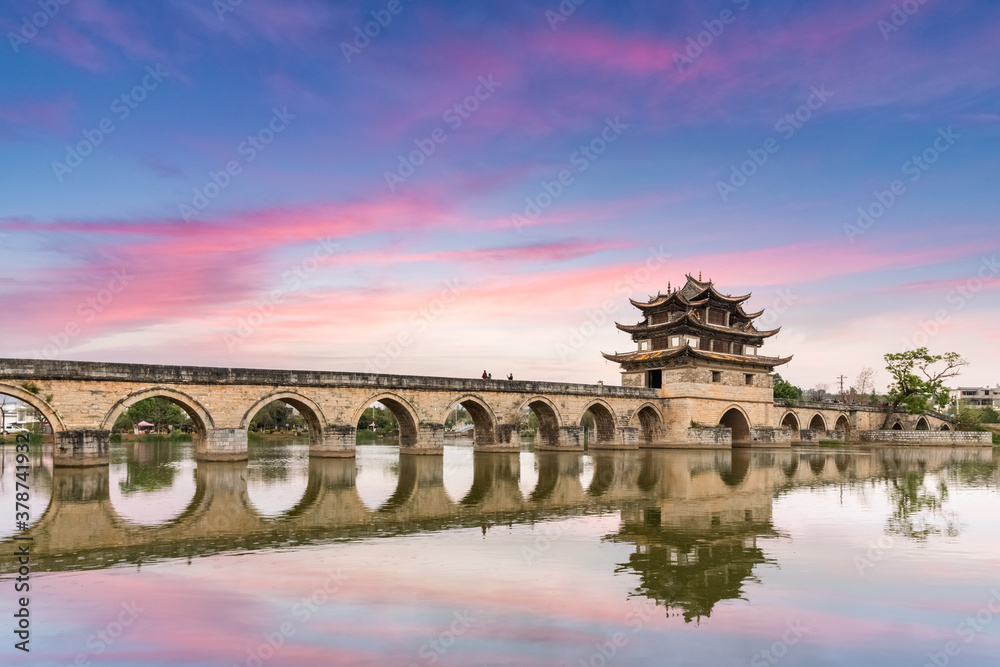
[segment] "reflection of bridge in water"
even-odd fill
[[[56,468],[52,471],[52,497],[46,512],[30,530],[34,571],[96,570],[110,565],[308,544],[515,523],[522,524],[596,512],[620,511],[621,529],[605,539],[635,545],[635,551],[619,569],[639,575],[638,593],[683,610],[686,618],[707,615],[718,600],[739,597],[742,585],[767,558],[757,539],[778,536],[772,522],[772,498],[795,488],[878,479],[889,479],[969,464],[997,479],[997,455],[984,449],[882,448],[866,451],[704,450],[593,452],[593,478],[586,487],[581,483],[582,459],[578,453],[537,452],[538,483],[526,497],[519,488],[520,454],[477,452],[473,458],[473,484],[463,499],[450,498],[444,487],[444,458],[400,456],[396,491],[379,507],[372,509],[363,504],[355,484],[355,460],[309,458],[307,490],[293,507],[278,517],[267,517],[258,512],[247,495],[247,462],[198,462],[195,493],[187,507],[176,518],[152,527],[135,524],[119,515],[111,503],[108,467]],[[10,562],[2,562],[0,574],[12,573]],[[14,541],[7,539],[3,547],[12,552]]]

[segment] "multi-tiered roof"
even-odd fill
[[[638,351],[626,353],[602,354],[607,359],[622,364],[624,370],[639,370],[664,366],[664,362],[671,362],[692,357],[720,361],[727,361],[771,370],[775,366],[788,362],[792,358],[764,357],[757,353],[766,338],[774,336],[781,329],[757,330],[753,321],[765,311],[746,313],[741,305],[752,295],[734,296],[720,293],[709,279],[706,283],[687,274],[687,282],[682,288],[670,290],[669,284],[667,294],[659,293],[645,302],[630,300],[643,314],[643,320],[634,325],[615,324],[619,329],[631,334],[632,338],[638,345]]]

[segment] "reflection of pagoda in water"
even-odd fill
[[[723,600],[743,598],[743,586],[746,581],[757,581],[753,568],[768,561],[758,543],[758,537],[778,536],[769,521],[740,520],[740,523],[703,529],[656,525],[662,514],[654,510],[644,510],[643,521],[627,521],[624,516],[622,529],[609,539],[616,542],[630,542],[637,546],[627,562],[617,567],[616,572],[633,572],[639,576],[640,583],[635,592],[669,608],[680,609],[686,622],[710,616],[716,603]]]
[[[634,544],[635,548],[627,563],[621,563],[615,572],[635,573],[640,578],[634,594],[647,597],[666,607],[680,610],[686,622],[710,616],[715,604],[723,600],[742,599],[744,582],[755,581],[754,567],[769,561],[758,543],[760,537],[778,537],[771,520],[773,489],[777,477],[773,468],[759,467],[761,455],[753,466],[748,452],[733,452],[730,462],[720,461],[698,473],[696,461],[687,460],[688,475],[674,469],[670,459],[650,457],[644,468],[644,483],[656,486],[660,502],[641,509],[622,509],[619,533],[607,537],[609,541]]]

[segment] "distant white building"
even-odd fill
[[[1000,384],[994,388],[986,387],[961,387],[950,390],[951,397],[951,401],[956,403],[960,401],[972,407],[991,407],[995,409],[1000,409]]]
[[[8,396],[0,396],[0,410],[3,416],[2,421],[3,428],[8,429],[13,427],[28,428],[39,421],[36,414],[35,410],[27,404],[17,400]]]

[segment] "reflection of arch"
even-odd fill
[[[798,453],[792,453],[787,463],[782,463],[782,470],[787,478],[790,478],[794,475],[798,468],[800,458]]]
[[[417,442],[418,425],[420,421],[415,410],[410,403],[400,396],[389,392],[382,392],[370,396],[355,412],[349,426],[356,426],[369,406],[377,402],[385,406],[395,417],[399,426],[400,436],[400,446],[415,446]]]
[[[750,456],[750,451],[745,448],[733,450],[731,454],[731,465],[729,470],[724,470],[720,469],[720,477],[727,486],[734,487],[738,486],[746,477],[750,468],[751,457]]]
[[[850,426],[848,418],[844,415],[840,415],[837,420],[835,426],[835,430],[842,431],[846,433],[850,431]]]
[[[793,412],[789,411],[783,418],[780,424],[782,428],[798,431],[800,430],[800,424],[798,418]]]
[[[142,389],[127,395],[115,403],[102,422],[99,428],[103,430],[110,430],[121,415],[132,405],[142,400],[157,397],[163,398],[177,405],[190,416],[198,433],[204,435],[207,429],[215,427],[212,417],[201,403],[186,393],[168,387],[153,387],[146,389]]]
[[[824,471],[826,464],[826,455],[818,454],[813,453],[809,457],[809,464],[814,475],[819,476]]]
[[[817,413],[811,418],[809,429],[812,430],[819,430],[826,431],[826,423],[824,419],[821,414]]]
[[[551,400],[542,396],[535,396],[524,402],[519,410],[519,414],[526,408],[532,409],[538,419],[541,444],[551,447],[557,447],[559,439],[559,429],[561,422],[559,411]]]
[[[444,424],[455,405],[460,405],[468,411],[473,421],[474,431],[474,441],[477,446],[487,446],[496,444],[495,428],[497,421],[493,410],[482,398],[472,395],[467,395],[450,402],[446,412],[438,422]]]
[[[640,430],[639,437],[642,442],[651,443],[658,438],[662,431],[663,419],[659,410],[651,403],[644,403],[633,414],[630,425],[637,425]],[[638,424],[634,424],[637,420]]]
[[[54,433],[65,430],[65,428],[53,407],[46,401],[34,394],[22,388],[6,384],[0,383],[0,394],[4,394],[17,399],[29,405],[40,412],[50,425]]]
[[[898,421],[892,426],[891,430],[902,431],[903,429],[902,424]]]
[[[595,399],[585,407],[581,416],[589,411],[593,417],[595,424],[595,439],[596,443],[613,443],[616,439],[616,422],[614,410],[602,399]]]
[[[732,407],[723,414],[719,421],[719,425],[732,429],[732,443],[745,442],[750,441],[750,431],[749,420],[740,408],[736,407]]]
[[[257,402],[246,411],[240,423],[240,428],[248,429],[252,420],[261,409],[270,403],[276,401],[281,401],[295,408],[302,416],[308,426],[310,441],[316,443],[321,441],[323,432],[327,422],[319,406],[310,399],[296,392],[291,391],[279,390],[260,398]]]
[[[925,417],[921,416],[918,420],[916,424],[915,430],[921,431],[925,431],[929,430],[929,426],[927,421]]]
[[[952,431],[951,426],[947,423],[943,423],[940,428],[941,431]]]

